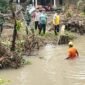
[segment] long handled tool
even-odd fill
[[[59,42],[61,35],[64,35],[65,29],[65,25],[62,25],[60,29],[60,31],[58,37],[57,44],[59,44]]]

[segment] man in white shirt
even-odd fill
[[[40,14],[39,10],[36,10],[35,15],[35,30],[37,30],[39,24],[39,20]]]

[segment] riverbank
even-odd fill
[[[25,62],[24,58],[23,60],[23,55],[27,56],[34,55],[34,53],[40,49],[42,47],[46,46],[48,44],[58,45],[58,41],[60,34],[56,35],[55,36],[54,31],[50,31],[46,32],[46,33],[45,35],[41,34],[42,35],[37,34],[37,32],[34,33],[36,34],[32,34],[28,35],[28,36],[22,33],[21,32],[17,38],[16,43],[16,48],[15,52],[11,52],[10,49],[11,45],[12,31],[11,29],[9,32],[9,29],[4,29],[4,31],[1,37],[1,44],[0,48],[1,46],[0,50],[1,48],[0,55],[1,53],[0,57],[1,55],[0,60],[1,64],[1,68],[5,68],[9,67],[18,68],[24,64]],[[66,39],[67,37],[67,41],[66,42],[62,40],[62,41],[66,43],[62,43],[65,44],[67,44],[70,40],[74,39],[78,36],[74,33],[68,32],[66,31],[64,35],[65,36],[67,36]],[[4,55],[4,49],[6,53]],[[65,41],[65,37],[64,38]]]

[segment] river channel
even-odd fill
[[[85,36],[79,36],[79,38],[74,41],[74,44],[77,49],[78,49],[79,53],[79,58],[78,58],[74,60],[68,60],[64,59],[67,57],[67,52],[68,46],[66,45],[55,45],[57,46],[49,44],[48,44],[44,47],[39,50],[37,54],[38,55],[27,57],[25,58],[31,62],[31,64],[29,65],[25,65],[25,66],[18,69],[8,69],[0,70],[0,78],[7,80],[11,80],[10,81],[9,83],[5,83],[5,85],[85,85]]]

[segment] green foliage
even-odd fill
[[[78,10],[83,11],[81,12],[85,13],[85,0],[80,0],[77,2],[77,6]]]
[[[9,80],[5,80],[0,78],[0,85],[4,85],[5,83],[9,83],[11,81]]]
[[[3,24],[5,21],[3,16],[0,16],[0,24]]]
[[[65,31],[65,35],[68,35],[70,40],[76,39],[77,38],[74,33],[73,33],[69,31]]]
[[[71,17],[72,15],[69,11],[66,15],[67,17]]]
[[[4,80],[0,79],[0,85],[2,85],[4,82]]]
[[[32,65],[32,63],[33,62],[29,61],[24,60],[23,64],[26,65]]]
[[[21,27],[21,21],[20,20],[16,20],[16,27],[17,31],[19,31]]]
[[[2,12],[6,12],[8,8],[9,2],[8,4],[9,0],[0,0],[0,11]]]
[[[84,13],[85,15],[85,5],[83,11]]]

